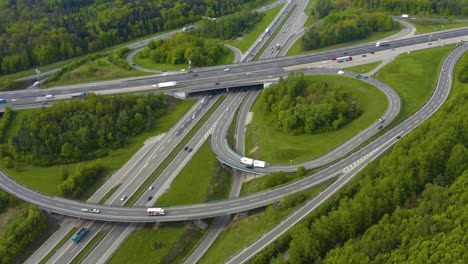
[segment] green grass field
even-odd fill
[[[187,164],[172,183],[169,189],[157,200],[156,204],[159,206],[171,206],[202,203],[206,201],[207,194],[210,189],[210,184],[216,176],[216,172],[220,173],[214,169],[218,162],[215,155],[211,150],[211,145],[206,141]],[[223,173],[226,181],[231,183],[231,176],[227,173]],[[226,195],[219,198],[226,198]]]
[[[395,59],[392,63],[387,65],[377,72],[374,77],[385,83],[391,87],[397,92],[401,99],[402,105],[400,113],[393,122],[395,125],[408,117],[420,108],[430,97],[435,87],[441,65],[445,57],[454,49],[454,45],[449,45],[444,47],[439,47],[412,52],[409,54],[402,54]]]
[[[243,52],[247,51],[247,50],[256,40],[263,32],[268,26],[281,9],[284,4],[283,4],[264,12],[266,14],[260,23],[256,24],[251,31],[243,36],[233,40],[225,40],[224,42],[238,48]]]
[[[326,81],[332,84],[338,84],[342,85],[357,98],[358,105],[362,108],[363,112],[360,117],[350,123],[346,126],[334,132],[309,135],[303,135],[293,136],[272,130],[257,113],[258,103],[256,102],[252,109],[254,115],[252,124],[248,126],[246,140],[246,155],[250,157],[266,161],[273,164],[279,164],[294,163],[313,159],[326,153],[338,146],[348,139],[375,122],[386,111],[387,103],[384,94],[372,86],[353,78],[347,78],[324,76],[306,76],[306,80],[311,81]],[[255,146],[259,146],[258,152],[250,154],[248,153]]]
[[[154,226],[143,228],[132,233],[111,258],[108,263],[112,264],[144,263],[161,263],[162,258],[167,254],[172,247],[174,247],[185,230],[181,224],[177,223],[178,224],[163,224],[158,228],[156,223]],[[161,243],[161,247],[156,249],[152,245],[158,241]]]
[[[143,72],[134,70],[127,70],[119,67],[110,62],[105,58],[100,59],[87,63],[71,71],[66,73],[57,81],[49,83],[43,86],[43,88],[52,87],[50,86],[68,85],[89,82],[117,79],[131,77],[135,77],[147,75],[152,74],[152,73]]]
[[[144,142],[149,137],[154,136],[162,133],[170,129],[192,106],[197,100],[184,100],[186,101],[177,100],[177,102],[173,107],[169,109],[166,115],[158,119],[156,126],[152,131],[143,133],[133,139],[126,147],[118,149],[112,152],[108,156],[95,160],[105,166],[111,172],[119,169],[134,153],[140,149]],[[60,195],[58,187],[61,181],[61,175],[64,168],[66,168],[72,173],[76,170],[79,165],[94,162],[92,161],[86,161],[84,162],[71,164],[46,167],[41,167],[29,165],[20,165],[15,168],[5,168],[2,164],[2,169],[8,174],[16,180],[25,185],[40,192],[53,196]],[[10,136],[18,130],[22,115],[22,111],[18,111],[7,134]],[[27,111],[40,111],[42,109],[26,110]],[[90,188],[98,189],[99,185],[96,185]]]
[[[439,21],[425,20],[421,19],[417,19],[415,20],[405,20],[409,23],[413,25],[416,29],[416,34],[421,34],[452,29],[463,27],[467,27],[468,25],[468,21],[458,22],[453,22],[445,21],[447,22]]]
[[[322,190],[334,181],[330,180],[310,189],[300,193],[303,194],[307,197],[303,202],[287,208],[282,207],[278,208],[274,208],[270,206],[267,210],[238,220],[230,223],[227,229],[223,231],[215,242],[208,250],[198,263],[201,264],[222,263],[229,257],[258,237],[275,226],[291,213],[305,203],[309,199],[315,196]]]
[[[350,67],[344,68],[345,71],[348,71],[356,73],[361,73],[361,74],[370,72],[371,71],[377,67],[378,65],[382,63],[382,61],[377,61],[379,62],[375,62],[361,65]]]
[[[399,29],[391,31],[375,33],[371,35],[366,38],[359,40],[351,41],[322,48],[312,50],[308,51],[304,51],[301,44],[301,40],[300,39],[293,44],[289,50],[288,49],[287,55],[297,55],[310,53],[322,51],[331,50],[365,43],[376,41],[398,33],[401,30]]]

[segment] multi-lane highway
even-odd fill
[[[462,53],[468,49],[468,45],[463,45],[456,49],[444,64],[437,88],[429,101],[414,115],[404,122],[366,146],[331,166],[309,177],[304,178],[284,186],[252,195],[223,201],[196,205],[169,207],[165,217],[148,217],[144,208],[139,207],[125,208],[127,207],[93,206],[102,210],[101,214],[92,215],[78,211],[85,205],[79,202],[43,195],[33,191],[15,182],[3,173],[0,174],[0,186],[5,190],[16,195],[23,200],[36,204],[45,209],[67,215],[98,220],[130,222],[177,221],[212,217],[244,211],[276,202],[286,195],[304,190],[337,175],[351,166],[366,162],[376,154],[375,150],[385,144],[393,144],[396,140],[396,136],[406,134],[434,113],[443,103],[447,95],[453,69],[454,62]],[[226,115],[233,112],[225,111]]]

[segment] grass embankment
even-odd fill
[[[286,16],[282,21],[275,31],[268,37],[264,37],[267,38],[265,42],[260,49],[255,55],[253,59],[254,60],[258,60],[261,55],[277,35],[280,34],[283,27],[286,22],[290,17],[297,6],[298,5],[293,5],[293,6]],[[277,51],[273,51],[271,52],[275,52]]]
[[[65,244],[78,229],[77,227],[73,227],[68,233],[49,251],[47,255],[43,257],[39,263],[39,264],[43,264],[47,262],[61,247]]]
[[[171,206],[201,203],[207,201],[207,194],[214,191],[215,187],[210,183],[217,178],[223,188],[216,192],[220,194],[209,198],[216,199],[222,199],[226,197],[229,192],[231,177],[229,173],[225,170],[222,167],[211,150],[210,142],[205,142],[193,157],[187,164],[172,183],[170,189],[159,198],[156,203],[159,206]]]
[[[191,251],[191,250],[205,234],[207,230],[200,230],[188,222],[186,223],[178,222],[180,223],[165,223],[152,225],[148,224],[144,228],[131,234],[118,251],[112,258],[109,263],[145,263],[149,258],[154,263],[180,263]],[[228,196],[230,184],[232,180],[230,176],[217,161],[215,156],[210,147],[209,143],[205,143],[187,164],[171,185],[171,187],[157,202],[158,205],[172,205],[191,204],[204,202],[210,199],[223,199]],[[159,248],[152,247],[156,242],[160,242]],[[211,190],[215,190],[214,194]]]
[[[377,61],[379,62],[375,62],[361,65],[350,67],[344,68],[345,71],[349,71],[351,72],[363,74],[363,73],[367,73],[371,71],[377,67],[378,65],[382,63],[382,61]]]
[[[135,202],[150,185],[166,168],[178,154],[182,151],[184,147],[198,131],[222,102],[225,97],[221,96],[218,100],[207,112],[182,140],[147,179],[145,181],[129,199],[125,203],[125,205],[131,205],[135,203]]]
[[[464,27],[468,27],[468,21],[453,22],[445,21],[423,20],[425,19],[416,19],[414,20],[404,20],[407,22],[413,25],[416,29],[416,34],[421,34],[452,29]]]
[[[363,39],[359,40],[351,41],[339,44],[329,46],[317,49],[306,51],[303,50],[301,42],[301,38],[293,44],[289,50],[288,49],[287,55],[297,55],[310,53],[323,51],[330,50],[347,47],[350,46],[362,44],[379,40],[388,37],[397,33],[401,30],[397,29],[392,31],[386,32],[382,32],[374,33],[367,37]]]
[[[281,9],[285,5],[281,3],[281,5],[264,12],[265,16],[258,24],[256,24],[250,32],[240,37],[233,40],[225,40],[224,42],[238,48],[243,52],[247,51],[248,49],[257,39],[265,30]]]
[[[102,58],[85,64],[77,68],[62,75],[59,80],[49,83],[45,87],[76,84],[87,82],[91,82],[100,81],[142,76],[153,74],[154,73],[150,73],[133,70],[134,69],[129,70],[119,67],[111,62],[106,58]]]
[[[387,105],[385,96],[381,91],[374,87],[357,79],[325,76],[305,76],[307,81],[326,81],[331,85],[342,85],[348,91],[356,97],[357,101],[363,112],[358,118],[342,128],[333,132],[308,135],[301,135],[293,136],[273,130],[258,113],[258,100],[254,105],[252,109],[254,115],[252,124],[248,125],[246,140],[246,155],[250,157],[266,161],[272,164],[279,164],[294,163],[312,159],[322,155],[330,151],[373,123],[385,112]],[[248,154],[255,146],[259,146],[258,151]]]
[[[436,85],[442,63],[446,56],[454,49],[454,45],[449,45],[444,47],[439,47],[412,52],[409,54],[405,53],[400,55],[391,63],[384,67],[374,75],[374,77],[390,86],[397,92],[401,99],[402,105],[400,113],[391,124],[398,124],[422,107],[430,97]]]
[[[102,239],[102,238],[109,232],[105,230],[101,230],[93,237],[91,241],[89,241],[86,245],[80,252],[71,262],[71,264],[78,264],[82,262],[83,260],[94,248]]]
[[[127,146],[111,152],[108,156],[91,161],[86,161],[78,163],[45,167],[41,167],[24,164],[20,164],[13,168],[6,168],[2,165],[2,169],[13,178],[19,182],[30,188],[51,196],[59,196],[60,194],[58,187],[61,182],[62,171],[66,169],[72,174],[77,170],[78,166],[89,164],[93,162],[98,162],[102,164],[111,172],[119,169],[127,162],[133,154],[140,149],[147,138],[160,134],[170,129],[192,106],[197,100],[188,100],[184,101],[175,99],[170,100],[175,100],[175,104],[168,109],[167,114],[161,117],[157,120],[155,128],[151,131],[145,132],[134,138],[130,142]],[[12,123],[7,133],[7,138],[11,138],[19,128],[23,116],[30,111],[42,111],[42,109],[27,110],[15,111],[16,113]],[[100,183],[97,183],[90,187],[86,194],[82,199],[86,200],[90,196],[97,190],[104,181],[106,177],[103,177]]]
[[[288,198],[295,199],[292,197],[301,197],[296,204],[288,205],[275,205],[270,206],[264,211],[238,220],[231,223],[228,228],[223,231],[213,245],[212,245],[199,262],[200,264],[207,263],[221,263],[227,259],[227,258],[253,241],[262,234],[272,228],[279,223],[286,217],[316,195],[330,184],[334,181],[333,180],[329,180],[315,187],[292,196]]]

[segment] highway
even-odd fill
[[[103,213],[98,215],[93,215],[92,218],[99,220],[119,221],[119,220],[131,222],[134,221],[138,222],[165,221],[173,221],[200,218],[209,217],[243,211],[270,203],[279,200],[281,196],[287,193],[293,189],[297,190],[309,187],[328,177],[330,177],[351,164],[358,161],[369,149],[380,143],[378,139],[371,144],[336,164],[336,166],[331,167],[309,178],[315,180],[302,180],[292,184],[286,188],[285,187],[274,190],[273,194],[269,191],[252,196],[235,199],[220,203],[212,203],[203,205],[172,208],[164,218],[152,218],[145,215],[143,208],[113,208],[101,207]],[[37,204],[46,209],[77,217],[91,218],[90,214],[84,214],[77,211],[85,205],[75,201],[71,201],[60,198],[53,198],[33,192],[24,187],[19,185],[2,173],[1,182],[2,188],[11,193],[16,193],[18,197],[27,201]],[[362,154],[359,158],[356,157]]]
[[[236,254],[230,257],[226,264],[237,264],[244,263],[268,245],[273,242],[281,235],[305,217],[327,199],[334,194],[348,182],[361,170],[367,165],[367,162],[361,162],[343,173],[335,182],[309,202],[289,216],[268,232],[259,237],[255,242],[244,248]],[[401,133],[397,135],[403,136],[407,134],[431,116],[438,110],[449,95],[452,82],[452,77],[455,65],[458,60],[468,49],[468,44],[465,44],[454,51],[447,57],[442,66],[437,84],[434,93],[428,102],[416,113],[386,134],[390,134]],[[395,138],[390,138],[389,141],[383,143],[372,156],[369,161],[373,160],[384,153],[398,140]]]

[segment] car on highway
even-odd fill
[[[428,45],[432,45],[431,41],[430,43],[429,41]]]
[[[184,72],[186,71],[186,69],[182,69],[179,71]]]
[[[357,79],[361,79],[362,77],[362,75],[358,74],[355,76]]]
[[[11,99],[11,102],[17,102],[17,99]]]
[[[47,95],[46,94],[46,99],[51,99],[55,98],[55,96],[51,94]]]
[[[380,125],[378,126],[378,130],[382,129],[383,127],[384,126]]]
[[[186,145],[183,150],[186,151],[189,149],[188,145],[187,147]]]
[[[360,56],[364,57],[368,57],[367,56],[366,54],[364,54]]]
[[[386,119],[383,117],[381,118],[379,118],[378,121],[379,123],[383,123]]]
[[[83,208],[79,210],[81,211],[79,212],[89,212],[89,209],[85,208]]]
[[[167,70],[165,69],[163,69],[162,72],[167,72]]]
[[[148,201],[152,200],[153,196],[148,196],[147,198],[147,202]]]
[[[89,210],[91,213],[99,214],[100,212],[100,210],[98,209],[93,208]]]
[[[231,70],[229,68],[225,68],[224,71],[225,72],[227,72]]]
[[[152,185],[147,189],[150,191],[154,190],[155,187]]]
[[[127,195],[125,193],[121,198],[121,199],[119,200],[124,201],[127,199]]]
[[[190,148],[189,147],[188,152],[192,152],[192,150],[194,149]]]
[[[397,138],[395,139],[400,139],[401,137],[401,135],[399,135],[395,137]]]
[[[191,76],[195,77],[200,76],[198,74],[194,74]]]
[[[213,84],[215,85],[219,85],[221,83],[217,82],[215,83]]]
[[[196,118],[196,114],[193,114],[192,117],[192,119],[195,119]]]
[[[342,75],[344,74],[344,71],[340,70],[337,72],[337,74]]]
[[[373,51],[369,53],[374,54],[376,53]]]
[[[262,42],[264,40],[261,38],[260,37],[259,42]]]

